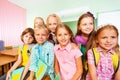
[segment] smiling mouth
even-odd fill
[[[106,44],[105,46],[107,47],[111,47],[111,44]]]
[[[66,42],[66,40],[62,40],[61,42]]]

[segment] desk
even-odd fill
[[[13,62],[17,60],[15,57],[11,56],[4,55],[0,55],[0,66]]]
[[[14,49],[4,50],[0,50],[0,54],[8,55],[13,56],[17,56],[18,54],[18,49],[16,48],[12,48]]]
[[[2,66],[2,74],[4,74],[4,65],[9,64],[9,69],[10,67],[10,63],[12,63],[16,61],[17,60],[18,52],[17,48],[12,48],[14,49],[4,50],[0,50],[0,66]]]
[[[4,55],[0,55],[0,66],[2,66],[2,74],[4,74],[4,65],[9,64],[16,61],[17,59],[13,56]],[[9,67],[10,69],[10,66]]]

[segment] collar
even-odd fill
[[[48,41],[46,41],[43,45],[37,44],[36,43],[35,49],[38,49],[40,45],[42,47],[43,47],[47,45]]]
[[[63,48],[59,45],[61,44],[58,45],[57,50],[65,50],[69,52],[70,52],[72,47],[70,41],[67,46]]]
[[[55,36],[56,35],[52,32],[49,33]]]
[[[110,49],[107,53],[115,54],[116,52],[112,49]],[[97,51],[102,52],[103,52],[103,51],[99,45],[97,48]]]

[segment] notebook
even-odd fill
[[[45,73],[47,69],[47,66],[43,61],[39,60],[38,63],[38,69],[36,73],[35,72],[36,80],[41,80]]]
[[[21,78],[22,72],[23,74],[24,67],[21,67],[13,71],[9,80],[20,80]]]

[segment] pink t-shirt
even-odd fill
[[[116,52],[111,49],[110,51],[107,52],[109,53],[103,54],[103,52],[100,48],[99,46],[97,49],[98,52],[100,52],[100,59],[96,68],[96,72],[97,74],[98,80],[113,80],[112,77],[113,79],[114,69],[114,68],[111,57],[111,54],[114,54]],[[87,56],[88,60],[88,64],[95,64],[94,59],[93,53],[91,49],[89,50],[88,51]],[[91,80],[89,72],[86,77],[86,80]]]
[[[69,43],[65,48],[61,48],[61,46],[60,45],[56,45],[54,48],[55,55],[59,63],[60,70],[60,74],[62,78],[62,80],[70,80],[72,78],[76,71],[76,66],[75,59],[80,57],[82,54],[80,50],[78,49],[80,48],[72,48],[71,43]]]

